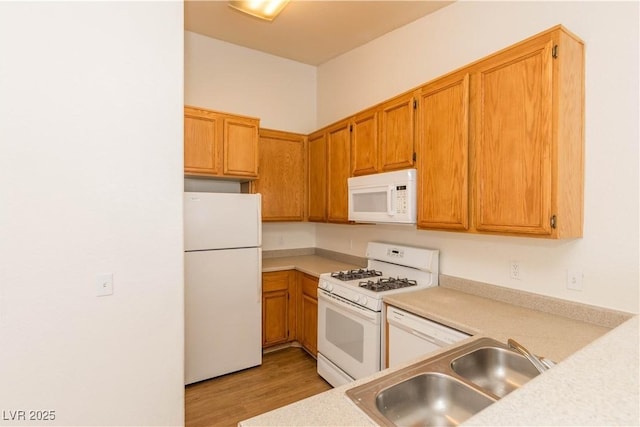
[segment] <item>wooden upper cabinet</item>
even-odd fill
[[[471,87],[475,162],[475,227],[480,231],[546,236],[556,238],[582,236],[583,210],[583,152],[584,64],[583,43],[559,26],[479,62],[474,68]]]
[[[390,100],[381,105],[380,118],[380,149],[379,160],[381,172],[410,168],[414,166],[415,117],[415,101],[413,93],[408,93]]]
[[[580,238],[583,232],[584,164],[584,43],[560,25],[521,42],[317,132],[309,137],[309,221],[348,222],[347,177],[418,167],[418,228],[424,228],[554,238]],[[209,132],[215,133],[215,124],[208,124]]]
[[[227,114],[195,107],[184,106],[184,171],[186,175],[201,176],[252,178],[257,177],[258,167],[258,134],[259,120],[252,118]]]
[[[262,194],[262,221],[303,221],[305,213],[305,196],[306,158],[305,135],[265,129],[260,129],[259,148],[259,179],[252,182],[252,192]]]
[[[378,142],[379,138],[378,127],[378,109],[370,109],[355,116],[352,122],[351,149],[351,175],[355,176],[371,174],[375,173],[379,171],[378,162]]]
[[[344,223],[348,222],[348,197],[347,180],[350,174],[350,120],[346,120],[336,124],[329,128],[326,133],[327,143],[327,169],[328,173],[327,178],[327,210],[328,214],[327,219],[330,222]]]
[[[469,142],[469,73],[461,72],[438,80],[423,87],[420,93],[418,113],[419,117],[417,157],[418,181],[418,227],[423,228],[466,230],[469,226]]]
[[[307,184],[308,221],[325,222],[327,219],[327,152],[326,135],[324,131],[320,131],[312,134],[308,137],[307,162],[308,166],[307,171],[308,175],[307,180]]]
[[[258,177],[258,136],[259,120],[255,119],[238,117],[225,117],[224,123],[223,174],[229,176],[254,177]]]
[[[203,175],[218,175],[221,171],[223,123],[223,119],[218,114],[205,110],[188,107],[184,108],[184,170],[186,174]]]

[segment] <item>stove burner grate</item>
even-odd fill
[[[331,273],[331,277],[335,278],[342,281],[347,281],[354,280],[365,279],[373,277],[382,276],[381,272],[375,270],[361,269],[353,269],[355,270],[342,271]]]
[[[359,282],[359,287],[376,292],[380,292],[398,289],[407,287],[412,286],[417,286],[417,281],[404,278],[393,278],[381,278],[376,281],[368,280],[364,282]]]

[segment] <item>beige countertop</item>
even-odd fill
[[[385,297],[385,302],[477,336],[488,336],[504,342],[509,338],[514,338],[535,353],[560,363],[467,421],[465,425],[640,425],[639,405],[638,366],[639,355],[638,338],[638,315],[614,329],[596,325],[443,287],[424,290]],[[371,376],[238,423],[242,427],[263,426],[370,426],[375,424],[350,401],[344,391],[402,368],[405,364],[396,368],[388,369]],[[315,275],[327,271],[354,268],[319,256],[294,257],[263,260],[263,272],[294,268]]]
[[[508,426],[640,426],[639,393],[639,317],[635,316],[564,360],[550,370],[535,378],[466,421],[462,425]],[[376,426],[374,422],[355,406],[345,393],[349,389],[401,369],[407,365],[402,365],[396,368],[386,370],[368,377],[238,423],[240,427],[299,426]]]
[[[611,329],[552,314],[526,308],[441,287],[436,287],[420,291],[388,296],[383,299],[387,303],[473,335],[487,335],[505,343],[509,338],[515,339],[534,353],[558,362],[564,359]]]
[[[532,380],[517,390],[467,420],[466,425],[501,426],[640,426],[639,317],[635,316],[563,361],[553,368]]]
[[[295,269],[317,277],[322,273],[359,268],[356,265],[331,259],[316,255],[304,255],[300,256],[293,256],[273,258],[264,258],[262,261],[262,272],[268,272]]]

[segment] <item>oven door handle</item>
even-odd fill
[[[353,303],[338,296],[330,294],[321,289],[318,289],[318,299],[327,304],[330,304],[341,311],[345,315],[357,316],[371,323],[376,323],[376,316],[378,313]]]

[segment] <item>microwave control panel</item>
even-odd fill
[[[402,214],[407,214],[407,201],[408,191],[406,185],[402,185],[400,186],[396,186],[396,212]]]

